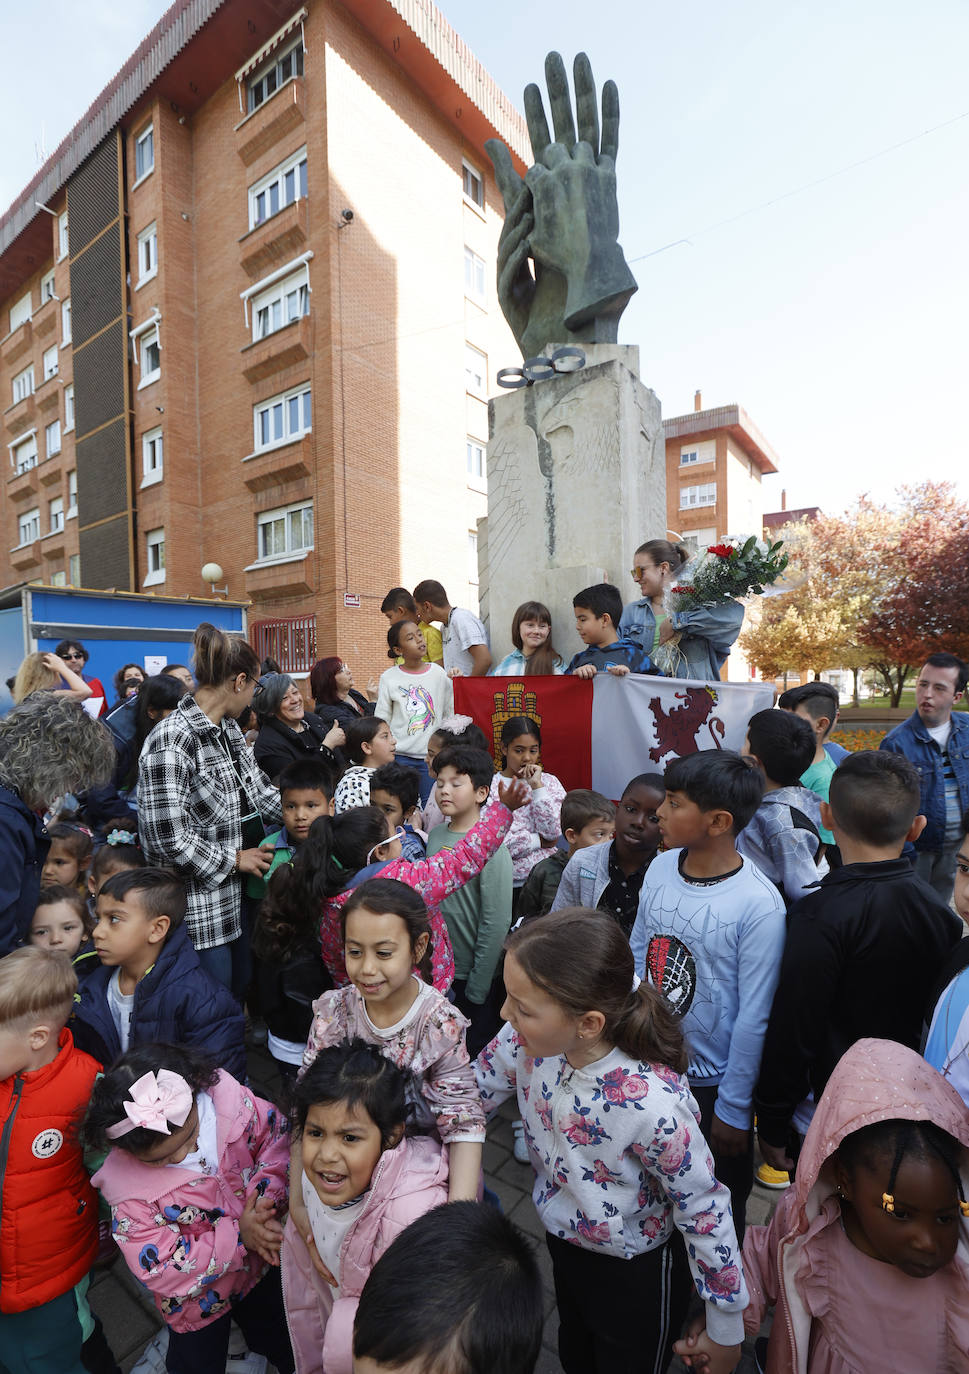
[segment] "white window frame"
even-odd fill
[[[18,543],[16,547],[20,548],[35,542],[40,536],[40,512],[39,507],[24,512],[18,516]]]
[[[681,467],[695,465],[700,461],[699,454],[699,450],[695,448],[691,449],[683,448],[680,452],[679,464]]]
[[[138,363],[140,378],[137,389],[141,390],[159,380],[161,373],[161,353],[160,332],[161,315],[157,308],[148,319],[129,332],[135,359]],[[158,352],[158,367],[146,373],[147,352],[152,345],[156,345]]]
[[[20,435],[8,445],[11,465],[14,469],[15,475],[21,475],[37,466],[39,460],[36,428]],[[18,451],[29,448],[30,451],[22,455]]]
[[[77,503],[77,471],[75,467],[69,471],[67,475],[67,491],[68,489],[66,519],[72,519],[77,517],[78,504]]]
[[[465,202],[479,212],[483,212],[485,204],[484,191],[484,177],[478,168],[466,159],[462,159],[462,191]],[[480,192],[480,200],[475,193],[475,181]],[[469,180],[471,184],[470,192],[468,188]]]
[[[465,348],[465,380],[467,393],[481,400],[487,400],[488,376],[488,361],[487,356],[483,351],[466,341]]]
[[[64,393],[65,409],[65,414],[64,429],[65,433],[73,431],[75,426],[75,398],[74,385],[73,382],[66,385]]]
[[[468,581],[470,586],[479,587],[478,556],[478,536],[476,530],[468,530],[468,556],[469,560],[468,573]]]
[[[716,542],[716,527],[702,527],[695,530],[684,532],[683,541],[694,552],[707,547]]]
[[[279,45],[265,61],[246,80],[246,114],[251,114],[261,107],[290,81],[304,74],[305,64],[305,51],[302,30],[287,42]],[[259,99],[255,99],[258,88],[271,78],[274,83],[271,90],[266,89]],[[299,56],[288,63],[288,72],[282,69],[287,66],[287,61],[297,49]]]
[[[32,319],[32,299],[30,291],[20,298],[10,307],[9,316],[9,333],[12,334]]]
[[[61,303],[61,326],[62,336],[61,347],[71,345],[72,339],[71,298],[67,297]]]
[[[132,188],[137,187],[154,171],[155,161],[154,138],[153,122],[149,122],[134,139],[135,180],[132,184]],[[145,154],[146,147],[150,158],[150,162],[146,161]],[[139,161],[141,166],[139,171]]]
[[[308,381],[296,387],[253,405],[253,456],[296,442],[312,431],[312,384]],[[265,418],[270,434],[276,428],[273,412],[278,409],[280,436],[263,440],[263,422]],[[295,401],[298,428],[292,428],[292,408]],[[309,409],[309,423],[304,423],[307,409]]]
[[[166,581],[165,560],[165,531],[163,526],[146,532],[146,572],[142,586],[157,585]]]
[[[80,586],[80,554],[70,554],[68,561],[68,584],[72,586]]]
[[[40,287],[40,305],[45,304],[48,300],[56,298],[55,285],[55,271],[52,269],[41,278]]]
[[[683,487],[679,491],[679,510],[716,506],[716,482]]]
[[[309,315],[311,290],[309,279],[308,259],[313,255],[308,253],[294,270],[283,269],[241,294],[247,313],[251,308],[251,329],[253,342],[260,342],[298,319]],[[290,314],[295,298],[296,314]],[[269,328],[277,316],[280,322]]]
[[[158,263],[157,222],[153,222],[137,235],[138,280],[135,289],[137,290],[157,275]]]
[[[42,355],[42,371],[43,381],[45,382],[57,376],[59,372],[59,357],[58,346],[55,344],[44,351]]]
[[[56,497],[49,500],[48,507],[49,529],[48,533],[52,534],[62,532],[65,525],[65,510],[63,497]]]
[[[159,426],[142,433],[142,454],[143,476],[139,487],[144,488],[161,482],[164,474],[164,449],[163,428]]]
[[[34,394],[34,369],[32,363],[12,378],[12,403],[16,404]]]
[[[308,189],[308,167],[307,150],[305,145],[249,188],[248,189],[249,226],[251,230],[265,223],[289,205],[297,202],[309,193],[302,188],[302,179],[306,180]],[[276,191],[276,208],[267,210],[260,218],[257,214],[259,197],[266,197],[266,206],[268,207],[274,187]],[[292,172],[294,196],[287,198],[286,182]],[[300,168],[307,166],[307,170],[301,177]]]
[[[60,453],[62,449],[61,424],[60,419],[56,419],[45,426],[45,452],[48,459]]]
[[[67,209],[58,215],[57,220],[58,246],[58,262],[69,256],[69,221]]]
[[[51,587],[61,587],[67,585],[67,573],[62,569],[51,572],[49,583]]]
[[[298,502],[258,514],[256,534],[257,554],[256,562],[250,567],[257,567],[302,559],[313,550],[315,538],[314,504],[311,500]],[[290,516],[309,510],[312,530],[309,544],[293,545],[291,534]],[[284,547],[282,551],[263,555],[263,529],[280,520],[284,521]]]
[[[468,487],[479,492],[487,493],[487,478],[486,445],[483,441],[467,435],[466,442],[466,478]]]
[[[485,309],[487,303],[486,282],[486,260],[466,244],[464,250],[464,291],[465,297]]]

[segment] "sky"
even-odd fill
[[[620,341],[640,345],[642,378],[659,396],[666,417],[691,412],[696,388],[706,408],[735,402],[743,406],[778,455],[780,473],[766,480],[765,508],[810,506],[842,510],[862,492],[889,501],[899,485],[932,478],[953,481],[969,500],[968,428],[961,407],[969,365],[963,322],[969,305],[969,89],[965,78],[969,9],[963,0],[909,0],[723,1],[559,0],[552,7],[532,0],[438,0],[445,16],[518,105],[528,80],[543,85],[544,53],[588,51],[598,84],[610,77],[618,83],[621,108],[618,174],[622,245],[640,286],[620,324]],[[0,126],[8,130],[0,176],[0,204],[7,206],[85,110],[168,6],[159,0],[52,0],[45,8],[43,81],[32,63],[11,64],[0,90]],[[36,49],[37,31],[29,7],[15,7],[3,18],[7,53]]]

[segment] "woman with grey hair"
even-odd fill
[[[74,702],[46,691],[31,695],[0,721],[0,853],[4,857],[0,872],[0,956],[4,956],[24,940],[36,907],[42,871],[50,844],[41,816],[58,796],[110,780],[115,762],[115,751],[108,731]]]
[[[298,686],[289,675],[282,673],[267,673],[261,678],[259,691],[252,702],[261,728],[253,746],[256,760],[269,778],[274,781],[290,762],[310,756],[318,756],[332,768],[335,782],[343,770],[334,752],[346,741],[343,729],[336,721],[328,728],[318,716],[306,712],[304,700]]]

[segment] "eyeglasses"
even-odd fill
[[[403,840],[406,833],[403,827],[399,826],[395,829],[394,834],[372,847],[368,852],[365,861],[364,867],[369,865],[374,854],[380,848],[390,844],[395,840]]]
[[[629,571],[631,576],[637,582],[641,581],[645,571],[645,568],[635,567]]]

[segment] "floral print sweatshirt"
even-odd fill
[[[548,1232],[590,1250],[626,1259],[665,1244],[675,1225],[682,1233],[696,1289],[706,1306],[706,1328],[713,1341],[727,1346],[743,1341],[743,1312],[748,1302],[727,1191],[714,1177],[712,1156],[698,1125],[698,1111],[685,1078],[667,1066],[634,1060],[617,1048],[585,1068],[574,1068],[564,1056],[531,1059],[522,1047],[518,1035],[508,1023],[476,1060],[475,1071],[487,1115],[515,1093],[536,1178],[532,1199]]]

